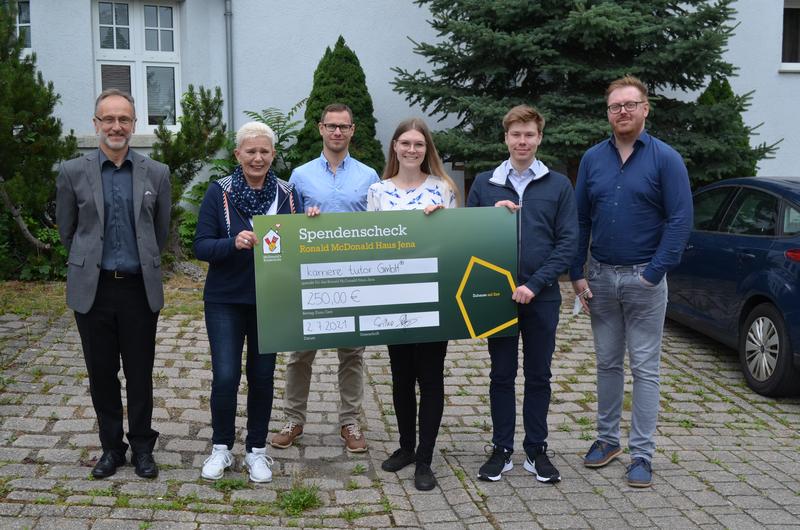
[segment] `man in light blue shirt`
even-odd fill
[[[372,184],[379,181],[376,171],[350,156],[348,150],[355,128],[351,109],[343,104],[331,104],[324,109],[319,125],[320,134],[323,140],[323,149],[320,157],[295,169],[289,179],[300,195],[308,213],[312,215],[322,212],[344,212],[365,211],[367,191]],[[348,452],[365,452],[367,447],[358,420],[363,400],[363,347],[338,349],[339,364],[338,377],[340,396],[339,419],[341,437]],[[272,437],[271,446],[278,448],[289,448],[297,438],[303,435],[313,363],[317,350],[291,352],[287,363],[284,408],[287,422],[281,432]]]

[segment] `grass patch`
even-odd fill
[[[236,490],[249,489],[249,485],[244,479],[238,478],[225,478],[214,481],[213,488],[219,491],[226,493]]]
[[[165,304],[160,313],[162,317],[171,317],[177,315],[185,315],[196,318],[203,316],[203,309],[202,290],[204,285],[204,281],[197,281],[187,275],[178,273],[173,273],[165,283],[164,288]],[[205,270],[207,270],[207,264],[197,261],[193,262]]]
[[[313,509],[322,506],[322,502],[319,496],[319,487],[315,485],[309,486],[300,484],[296,484],[290,490],[280,493],[278,497],[277,504],[288,516],[293,517],[298,515],[307,510]]]
[[[355,465],[352,471],[352,475],[361,475],[365,473],[366,472],[366,468],[362,463],[361,465],[360,463]]]
[[[6,281],[0,283],[0,314],[13,314],[26,317],[33,315],[45,316],[49,319],[59,317],[66,311],[65,282],[32,282]]]
[[[107,487],[105,488],[100,488],[92,489],[88,490],[85,494],[89,496],[114,496],[115,494],[113,487]]]
[[[184,503],[177,500],[162,500],[148,503],[140,504],[139,503],[138,508],[146,509],[161,510],[183,510],[185,507]]]
[[[26,317],[34,315],[46,317],[50,319],[59,317],[67,310],[65,293],[66,283],[62,281],[42,282],[0,281],[0,314],[12,314]],[[193,316],[201,316],[203,312],[202,290],[204,281],[196,281],[184,274],[172,274],[164,286],[165,296],[165,308],[160,312],[162,316],[168,317],[177,314],[187,314]],[[197,264],[206,271],[207,265],[198,261]]]
[[[389,499],[386,495],[382,495],[380,499],[380,503],[384,512],[391,512],[394,508]]]
[[[351,523],[357,519],[364,516],[368,513],[363,507],[359,506],[349,507],[345,508],[339,512],[338,516],[343,519],[349,523]]]

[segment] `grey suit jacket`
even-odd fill
[[[56,218],[61,241],[68,251],[67,294],[67,306],[79,313],[88,313],[94,302],[98,284],[103,246],[104,224],[104,200],[98,150],[78,158],[62,162],[57,179]],[[159,311],[164,304],[161,265],[161,254],[167,242],[170,224],[171,192],[168,166],[132,151],[132,184],[137,246],[148,303],[153,312]]]

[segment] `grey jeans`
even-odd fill
[[[359,416],[361,411],[363,396],[363,358],[364,346],[355,348],[341,348],[337,349],[339,362],[338,375],[338,383],[340,395],[339,420],[340,425],[359,424]],[[305,425],[313,362],[317,354],[317,350],[290,352],[286,370],[286,379],[284,395],[284,405],[286,419],[301,425]]]
[[[632,410],[629,444],[631,457],[641,457],[651,462],[655,448],[654,436],[659,408],[660,361],[662,337],[667,299],[667,277],[655,286],[645,285],[641,276],[648,263],[630,266],[615,266],[602,264],[592,259],[587,277],[593,296],[590,301],[591,319],[597,362],[597,387],[598,403],[597,426],[599,440],[616,445],[620,444],[620,426],[624,389],[624,357],[627,348],[633,381]]]

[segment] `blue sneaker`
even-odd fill
[[[623,452],[620,446],[597,440],[592,445],[584,458],[584,466],[590,468],[598,468],[606,465],[619,456]]]
[[[627,481],[629,486],[639,488],[643,488],[650,487],[652,483],[652,472],[651,463],[643,458],[639,457],[636,457],[632,459],[631,465],[627,469]]]

